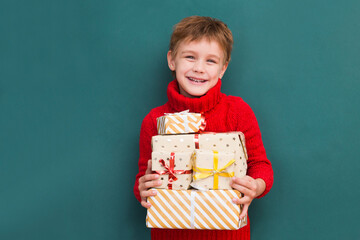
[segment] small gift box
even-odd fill
[[[165,189],[184,190],[188,189],[192,179],[192,165],[191,158],[192,152],[170,152],[156,151],[152,153],[152,170],[159,174],[160,174],[160,180],[162,181],[162,185],[157,188]]]
[[[232,199],[241,197],[240,192],[233,190],[211,190],[207,191],[185,190],[171,190],[157,189],[157,195],[148,198],[147,200],[152,206],[147,210],[146,225],[150,228],[186,229],[216,229],[233,230],[241,228],[247,224],[247,218],[239,219],[241,211],[241,206],[233,203]]]
[[[235,155],[235,162],[234,167],[235,177],[242,177],[246,175],[247,167],[247,159],[248,159],[245,142],[245,135],[241,132],[230,132],[226,133],[217,133],[203,134],[199,134],[199,149],[214,150],[219,151],[234,151]]]
[[[232,189],[230,185],[230,181],[234,174],[234,165],[235,161],[234,156],[234,152],[222,152],[206,150],[195,150],[195,151],[192,157],[193,161],[193,181],[191,184],[192,187],[202,190],[217,189]]]
[[[167,151],[171,152],[186,151],[190,152],[196,149],[208,150],[212,150],[228,152],[234,152],[235,156],[234,171],[235,177],[242,177],[246,175],[247,165],[247,154],[245,146],[245,138],[243,133],[239,132],[231,132],[227,133],[215,133],[193,134],[165,135],[157,135],[152,137],[152,151]]]
[[[157,119],[157,124],[158,134],[172,134],[191,133],[195,133],[204,130],[205,126],[205,120],[200,113],[192,113],[187,110],[182,112],[170,114],[167,114],[158,118]]]

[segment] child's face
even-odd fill
[[[216,41],[210,41],[206,39],[202,39],[198,41],[185,41],[180,43],[176,56],[173,57],[170,50],[167,55],[169,68],[176,73],[176,78],[179,84],[180,94],[192,98],[201,96],[205,94],[218,83],[218,79],[222,77],[226,70],[228,63],[224,63],[224,54],[222,49]]]

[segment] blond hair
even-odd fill
[[[229,62],[231,58],[231,54],[233,42],[233,38],[232,33],[225,23],[217,19],[209,17],[197,16],[191,16],[181,20],[180,22],[175,25],[171,37],[169,49],[173,57],[175,57],[179,46],[182,41],[195,41],[200,40],[204,38],[211,41],[215,41],[219,44],[223,51],[224,55],[224,63]]]

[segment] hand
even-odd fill
[[[160,178],[158,174],[152,174],[152,162],[153,161],[149,160],[147,169],[145,173],[146,174],[139,178],[139,186],[138,188],[140,192],[141,200],[141,205],[146,208],[150,208],[151,204],[147,202],[147,197],[154,196],[157,194],[157,190],[149,190],[150,188],[159,186],[162,184],[162,180],[156,180]]]
[[[233,201],[236,204],[243,205],[243,208],[239,219],[243,219],[246,215],[248,211],[248,209],[253,199],[257,197],[263,193],[265,189],[266,186],[265,181],[259,178],[257,179],[253,179],[253,178],[249,176],[245,176],[241,178],[238,178],[235,177],[231,179],[230,186],[236,190],[237,190],[243,194],[243,198],[234,198]]]

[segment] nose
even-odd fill
[[[193,71],[196,72],[204,72],[204,65],[202,61],[195,61],[193,67]]]

